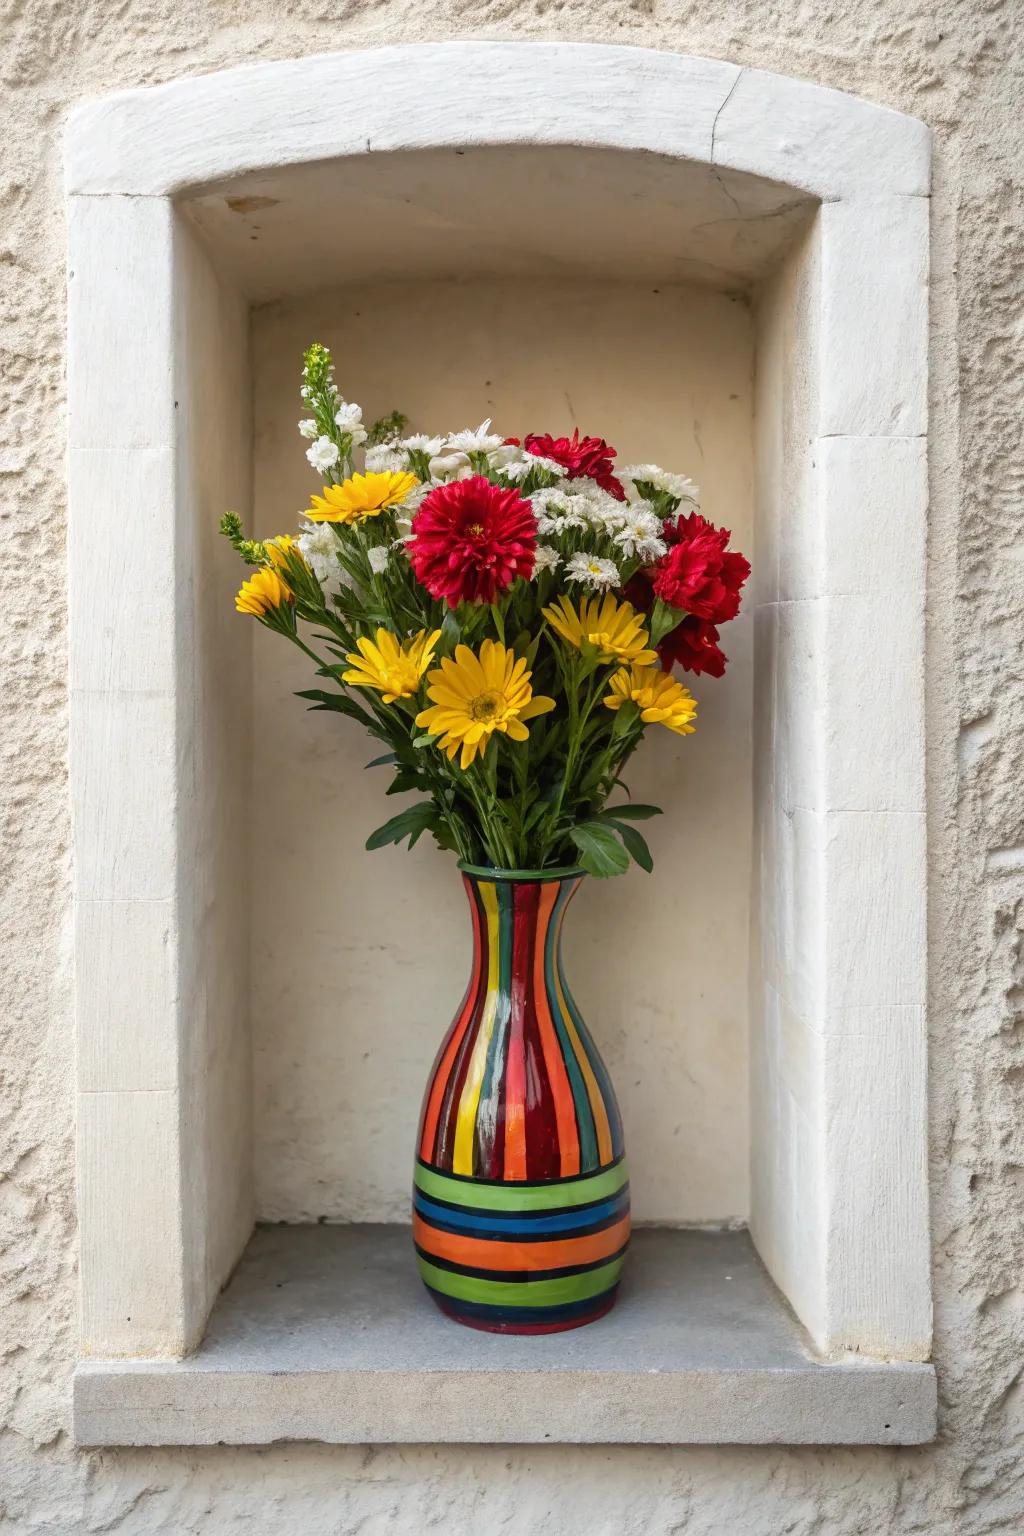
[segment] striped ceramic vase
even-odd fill
[[[414,1235],[421,1276],[441,1310],[468,1326],[509,1333],[546,1333],[580,1326],[608,1312],[615,1298],[630,1229],[629,1192],[620,1115],[607,1072],[563,977],[560,940],[564,913],[582,878],[578,871],[504,872],[461,866],[473,924],[473,967],[465,998],[438,1054],[424,1099],[414,1185]]]

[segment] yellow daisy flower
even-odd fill
[[[357,640],[357,652],[347,654],[346,659],[353,668],[343,674],[343,681],[351,685],[376,689],[381,693],[385,704],[416,695],[423,676],[432,662],[434,650],[442,632],[438,629],[431,632],[421,631],[403,644],[389,631],[379,627],[374,642],[365,636]]]
[[[418,483],[416,476],[407,472],[386,471],[354,475],[339,485],[325,486],[323,497],[312,495],[312,507],[302,515],[315,522],[336,522],[349,525],[377,516],[388,508],[401,504]]]
[[[453,760],[461,750],[460,768],[466,769],[486,747],[493,732],[502,732],[518,743],[529,739],[524,721],[555,709],[554,699],[533,695],[525,660],[499,642],[488,639],[484,641],[477,656],[465,645],[456,646],[454,658],[442,658],[440,668],[429,674],[428,696],[434,703],[416,716],[416,724],[441,738],[437,745]]]
[[[609,685],[612,691],[603,701],[609,709],[618,710],[625,701],[632,700],[639,706],[641,719],[646,723],[660,723],[679,735],[693,734],[697,708],[696,701],[687,688],[670,675],[655,666],[634,666],[619,670],[610,680]]]
[[[292,599],[291,591],[275,569],[267,566],[257,569],[251,577],[244,582],[236,597],[235,606],[237,611],[261,618],[272,610],[282,607]]]
[[[296,541],[291,535],[283,534],[271,540],[265,541],[265,548],[268,562],[274,569],[287,575],[287,565],[288,557],[306,562]]]
[[[628,601],[619,601],[609,592],[602,597],[582,600],[577,610],[566,596],[560,596],[558,603],[542,610],[550,625],[566,641],[580,650],[586,641],[597,647],[600,660],[605,663],[616,661],[645,666],[658,660],[656,652],[648,648],[649,638],[641,617]]]

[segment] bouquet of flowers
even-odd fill
[[[235,606],[301,648],[326,684],[298,695],[356,721],[387,749],[366,766],[393,770],[387,794],[414,792],[420,796],[370,835],[367,848],[417,840],[426,832],[469,865],[521,870],[574,865],[602,878],[626,871],[631,859],[649,871],[652,856],[636,824],[660,812],[656,806],[608,801],[649,725],[687,736],[695,729],[696,701],[671,669],[719,677],[726,670],[718,626],[736,616],[750,564],[698,510],[696,485],[651,463],[616,468],[613,449],[597,437],[505,436],[492,432],[490,423],[444,436],[406,435],[408,422],[397,412],[366,428],[360,407],[339,396],[329,351],[317,343],[305,353],[301,393],[308,415],[298,425],[323,488],[302,514],[302,530],[263,541],[246,539],[237,513],[226,513],[221,528],[254,573],[242,584]]]

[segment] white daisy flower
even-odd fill
[[[317,435],[317,425],[314,419],[309,419],[299,420],[298,429],[303,438],[310,439],[314,439]]]
[[[619,479],[623,481],[632,500],[638,499],[640,494],[636,489],[637,482],[643,482],[681,501],[686,501],[695,506],[699,504],[699,488],[689,477],[671,472],[653,464],[637,464],[617,471]]]
[[[488,461],[491,468],[504,471],[507,467],[522,460],[524,456],[522,448],[515,444],[502,443],[502,445],[488,454]]]
[[[511,478],[524,478],[531,470],[539,468],[561,479],[566,476],[566,471],[564,466],[551,459],[542,456],[525,453],[522,459],[513,461],[504,467],[504,473]]]
[[[578,582],[585,586],[595,590],[606,589],[620,582],[620,573],[614,561],[583,552],[578,552],[570,557],[566,569],[567,579]]]
[[[437,456],[441,451],[445,440],[439,436],[432,436],[422,433],[417,433],[402,440],[399,446],[407,450],[413,450],[423,452],[430,458]]]
[[[537,518],[538,531],[543,534],[560,533],[572,528],[581,529],[589,526],[588,506],[582,498],[568,495],[559,489],[551,487],[542,489],[534,493],[528,498]]]
[[[662,537],[662,522],[647,502],[638,502],[628,508],[618,531],[614,535],[614,541],[627,557],[636,555],[648,564],[661,557],[666,551],[667,547]]]
[[[335,424],[343,431],[351,431],[356,428],[360,428],[362,424],[362,410],[358,404],[341,401],[335,415]]]
[[[448,481],[466,478],[473,473],[467,452],[458,452],[449,452],[431,457],[428,467],[431,478],[440,481]]]
[[[588,521],[591,525],[613,534],[622,526],[626,510],[624,505],[589,478],[579,478],[566,481],[565,489],[583,510]]]
[[[306,523],[297,540],[298,547],[319,581],[324,582],[339,572],[337,561],[337,541],[331,525],[327,523],[314,524]]]
[[[339,460],[340,452],[336,443],[326,436],[321,436],[314,441],[306,453],[307,459],[313,468],[319,472],[323,472],[332,468]]]
[[[539,544],[535,550],[534,574],[547,570],[554,570],[561,564],[561,557],[557,549],[549,545]]]
[[[388,548],[384,546],[375,546],[368,550],[368,560],[372,571],[379,575],[386,569],[389,563],[390,555]]]
[[[490,432],[491,419],[487,418],[477,429],[468,429],[449,435],[444,442],[447,453],[460,452],[464,453],[481,452],[488,453],[504,446],[504,437]]]
[[[407,468],[406,455],[391,442],[372,446],[365,453],[365,468],[367,472],[400,472]]]

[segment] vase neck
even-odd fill
[[[464,1001],[439,1056],[425,1103],[419,1153],[424,1162],[465,1177],[526,1181],[571,1178],[607,1165],[621,1155],[621,1126],[609,1078],[569,991],[562,967],[561,932],[564,914],[583,877],[576,871],[517,877],[463,871],[473,926],[473,970]]]

